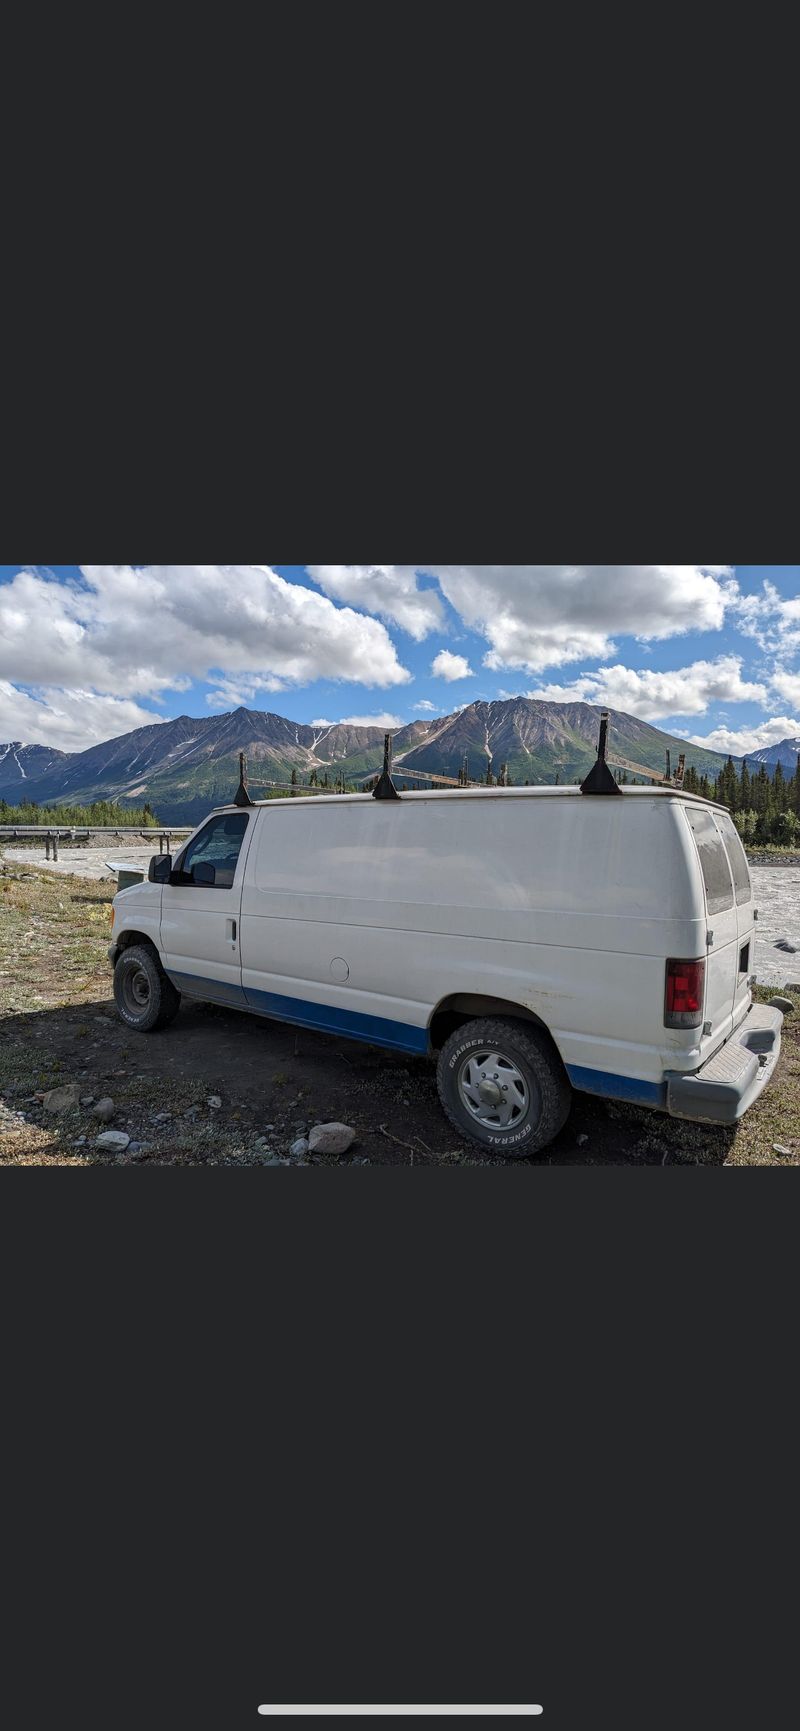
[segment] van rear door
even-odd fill
[[[734,999],[734,1021],[738,1020],[741,1010],[749,999],[750,991],[748,983],[754,960],[754,898],[747,859],[741,840],[731,817],[726,813],[714,813],[716,824],[721,833],[733,879],[736,905],[739,949],[737,978]]]
[[[708,936],[706,955],[705,1022],[711,1025],[708,1034],[704,1033],[703,1044],[716,1045],[728,1037],[732,1029],[734,1006],[737,996],[739,968],[739,930],[733,879],[726,849],[713,812],[707,807],[688,803],[684,808],[699,857],[705,892]]]

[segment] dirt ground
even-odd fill
[[[314,1124],[339,1119],[356,1129],[356,1141],[344,1157],[309,1157],[317,1164],[491,1165],[678,1164],[800,1164],[800,1016],[786,1020],[780,1070],[763,1097],[735,1130],[690,1125],[647,1111],[577,1095],[565,1129],[543,1154],[522,1161],[484,1155],[459,1141],[439,1107],[433,1066],[424,1061],[236,1012],[185,1002],[176,1021],[160,1033],[137,1037],[116,1016],[107,957],[113,884],[50,874],[6,860],[0,863],[0,1162],[7,1164],[262,1164],[289,1159],[289,1144]],[[84,1099],[111,1096],[115,1109],[111,1125],[98,1125],[88,1103],[53,1117],[37,1096],[73,1081]],[[119,1156],[96,1147],[96,1136],[107,1127],[128,1133],[132,1147]],[[789,993],[800,1009],[800,993]]]

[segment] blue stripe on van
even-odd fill
[[[600,1096],[628,1101],[633,1103],[658,1107],[665,1105],[666,1085],[586,1067],[567,1064],[566,1069],[574,1089],[592,1093]]]
[[[181,973],[170,969],[169,976],[178,989],[190,995],[253,1011],[277,1019],[373,1044],[417,1054],[425,1054],[429,1050],[427,1029],[401,1022],[251,988],[246,990],[198,975]]]
[[[245,993],[248,1005],[257,1012],[276,1018],[363,1041],[413,1053],[424,1054],[428,1049],[427,1029],[385,1018],[263,991],[247,987]]]

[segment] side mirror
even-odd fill
[[[210,863],[200,861],[197,865],[193,867],[191,873],[192,881],[197,885],[213,886],[215,883],[216,873],[216,869],[214,865]]]
[[[172,855],[168,853],[165,855],[155,856],[151,858],[148,871],[148,881],[154,883],[169,883],[172,867]]]

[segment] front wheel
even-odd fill
[[[511,1156],[526,1156],[539,1151],[553,1140],[567,1119],[571,1102],[571,1090],[561,1061],[547,1035],[534,1024],[501,1019],[480,1019],[462,1025],[448,1039],[439,1056],[437,1070],[438,1091],[445,1113],[460,1134],[488,1150]]]
[[[163,971],[153,950],[143,945],[132,945],[121,952],[115,966],[113,987],[116,1004],[122,1020],[131,1028],[140,1032],[148,1032],[164,1026],[174,1019],[180,1006],[180,994]]]

